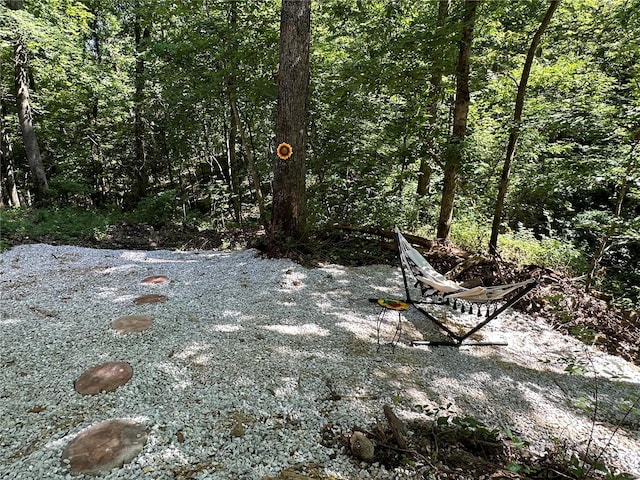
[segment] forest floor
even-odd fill
[[[458,274],[456,281],[463,283],[479,277],[488,285],[522,280],[534,276],[540,278],[540,285],[517,305],[517,309],[543,320],[554,329],[640,366],[640,321],[634,312],[622,312],[611,307],[603,296],[597,293],[585,293],[583,285],[557,272],[535,266],[520,267],[495,259],[485,258]],[[379,446],[377,461],[392,466],[413,461],[419,463],[432,448],[431,436],[440,438],[438,470],[443,474],[442,478],[466,478],[473,473],[473,478],[603,478],[591,472],[584,476],[562,458],[536,457],[517,447],[511,440],[498,438],[492,429],[469,418],[463,418],[461,424],[435,424],[426,429],[408,425],[413,434],[409,441],[420,448],[409,450],[396,444],[394,432],[379,424],[369,427],[368,435],[375,437]],[[196,232],[170,228],[157,229],[149,225],[122,224],[111,229],[107,236],[76,241],[76,245],[85,247],[148,250],[194,250],[255,248],[264,251],[265,240],[258,230],[241,229],[224,232]],[[289,258],[308,267],[331,264],[354,266],[382,264],[397,265],[398,261],[393,242],[378,235],[331,230],[315,238],[312,243],[269,255]],[[447,272],[471,257],[469,253],[449,246],[433,244],[421,252],[440,272]],[[309,470],[308,466],[303,470],[284,470],[277,479],[301,480],[328,478]],[[10,245],[29,243],[65,244],[52,236],[36,238],[3,238],[4,242]],[[349,448],[349,440],[329,429],[321,434],[327,446]],[[514,469],[505,469],[505,465],[511,465]]]

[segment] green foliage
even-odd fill
[[[80,204],[85,203],[81,200],[86,199],[90,192],[90,187],[82,182],[63,177],[56,177],[49,182],[49,186],[50,190],[49,195],[57,200],[61,204],[70,204],[68,203]]]
[[[497,450],[501,448],[501,434],[498,429],[489,427],[483,422],[472,416],[459,416],[454,414],[451,410],[451,403],[444,407],[428,408],[418,405],[417,408],[433,418],[431,425],[431,431],[436,447],[439,445],[450,445],[461,444],[473,449],[487,449]]]
[[[145,197],[130,216],[131,220],[138,223],[146,223],[155,226],[161,226],[165,224],[178,223],[182,213],[182,205],[185,203],[176,190],[166,190],[157,194]]]
[[[31,238],[46,239],[54,243],[83,243],[105,235],[110,225],[122,218],[121,214],[115,211],[100,211],[69,206],[55,209],[2,209],[0,216],[0,228],[6,241],[7,237],[20,241],[29,242]],[[8,243],[0,243],[0,248],[6,248]]]
[[[532,264],[569,272],[583,271],[586,266],[584,255],[568,241],[564,241],[546,236],[536,237],[531,230],[523,228],[516,232],[506,234],[500,237],[498,246],[504,259],[520,264]]]
[[[266,199],[269,204],[278,67],[279,14],[277,1],[209,2],[202,0],[179,2],[68,0],[32,0],[20,12],[0,7],[0,90],[4,130],[11,145],[21,199],[28,204],[29,172],[13,110],[12,45],[19,33],[27,39],[30,57],[30,92],[37,132],[56,207],[69,206],[96,208],[141,204],[137,218],[154,223],[171,221],[206,224],[220,228],[241,218],[253,221],[256,198],[244,150],[230,118],[230,98],[236,100]],[[433,235],[438,214],[444,162],[451,130],[450,108],[455,95],[455,61],[458,48],[462,2],[452,2],[443,26],[437,25],[438,2],[329,0],[313,3],[311,59],[312,65],[307,165],[308,203],[312,224],[346,223],[406,226]],[[544,36],[532,68],[499,245],[503,259],[582,271],[612,220],[616,195],[640,127],[640,15],[637,1],[563,0]],[[494,0],[479,7],[471,60],[471,107],[451,237],[456,244],[478,251],[484,251],[513,113],[515,95],[526,51],[546,7],[545,2]],[[637,168],[631,172],[619,229],[602,263],[605,272],[596,287],[609,290],[621,305],[637,306],[640,280],[632,267],[640,257],[638,244],[640,196]],[[428,195],[416,197],[417,170],[424,159],[432,170]],[[149,34],[136,45],[134,23],[136,18]],[[130,187],[137,181],[148,181],[145,200]],[[441,92],[432,89],[432,76],[441,73]],[[135,114],[141,116],[141,138],[136,139]],[[144,145],[143,159],[135,146]]]
[[[505,470],[535,478],[542,476],[546,477],[552,472],[563,477],[584,480],[599,478],[610,480],[632,480],[634,476],[619,471],[605,463],[602,458],[617,430],[612,433],[608,443],[597,452],[590,451],[592,430],[589,438],[583,439],[586,446],[586,452],[578,456],[563,442],[558,439],[555,451],[548,452],[537,461],[533,459],[538,456],[529,451],[530,443],[514,434],[508,427],[504,430],[492,428],[485,423],[471,416],[459,416],[452,410],[452,403],[445,406],[428,407],[421,405],[414,406],[418,411],[432,417],[429,428],[433,446],[430,454],[432,459],[437,459],[442,451],[452,447],[462,446],[472,452],[481,453],[483,457],[492,457],[505,461]],[[574,400],[574,404],[592,418],[595,424],[598,398],[596,385],[594,397],[583,396]],[[623,402],[621,406],[622,419],[618,426],[622,425],[629,415],[639,416],[640,395],[634,394]],[[585,364],[585,359],[573,358],[561,359],[568,362],[565,369],[569,374],[582,376],[586,375],[588,368]],[[594,381],[597,385],[599,380],[597,372]],[[513,454],[523,450],[523,455]],[[510,448],[504,448],[507,443]]]
[[[554,238],[544,235],[538,236],[531,230],[522,226],[516,231],[508,231],[499,237],[498,247],[501,257],[505,260],[521,265],[533,264],[563,271],[583,271],[586,267],[586,261],[583,254],[568,241]],[[469,213],[461,212],[457,214],[451,231],[450,240],[456,245],[468,250],[481,252],[486,249],[490,233],[490,221],[469,209]],[[430,236],[431,230],[423,229],[420,234]]]

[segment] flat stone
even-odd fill
[[[154,275],[146,278],[141,281],[141,283],[146,284],[159,284],[167,282],[169,279],[167,276],[163,275]]]
[[[148,294],[136,298],[134,301],[135,305],[148,304],[166,302],[167,300],[167,296],[158,294]]]
[[[134,459],[142,450],[147,440],[147,433],[144,428],[129,420],[112,420],[96,424],[82,431],[67,445],[62,454],[61,461],[62,466],[68,466],[72,475],[86,474],[95,475],[114,468],[118,468]]]
[[[132,377],[133,373],[133,369],[129,363],[123,362],[109,362],[95,366],[85,371],[74,383],[74,389],[79,393],[85,395],[94,395],[103,392],[110,392],[115,391],[118,387],[127,383]]]
[[[111,324],[112,328],[120,333],[135,333],[144,331],[150,328],[153,322],[152,318],[146,315],[133,315],[129,316],[124,316],[114,320]]]

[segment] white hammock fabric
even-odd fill
[[[511,293],[537,281],[533,278],[525,281],[511,284],[486,287],[481,286],[466,288],[440,274],[428,262],[405,238],[396,226],[394,230],[398,240],[398,245],[401,261],[425,289],[430,290],[446,299],[450,298],[459,299],[474,303],[485,303],[501,300]]]

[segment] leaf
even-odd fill
[[[517,473],[522,470],[522,465],[518,464],[520,463],[514,462],[512,461],[505,466],[505,469],[512,472]]]
[[[443,416],[436,418],[436,423],[438,426],[442,426],[450,424],[449,423],[449,417],[441,417]]]

